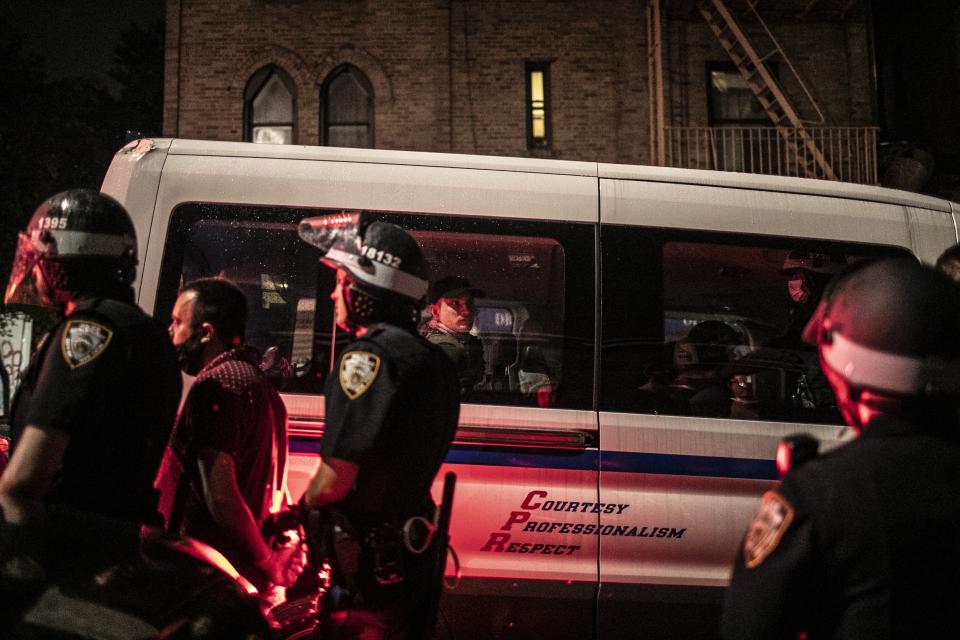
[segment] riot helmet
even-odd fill
[[[928,407],[936,406],[935,400],[955,396],[960,390],[960,289],[945,275],[908,257],[864,261],[851,268],[831,283],[803,332],[803,340],[818,347],[822,367],[837,394],[838,404],[851,427],[862,428],[864,412],[857,405],[863,403],[865,391],[871,397],[898,401],[921,398]]]
[[[366,213],[342,213],[303,219],[298,228],[300,238],[321,250],[321,262],[332,268],[341,269],[350,277],[344,292],[350,319],[354,325],[365,325],[379,321],[389,321],[406,325],[416,322],[416,315],[428,289],[427,265],[419,246],[405,230],[393,224],[370,220]]]
[[[137,245],[134,227],[124,207],[111,197],[91,189],[74,189],[54,195],[37,208],[24,231],[19,234],[16,254],[4,300],[5,304],[23,304],[58,308],[79,294],[108,294],[128,290],[135,277],[137,261]]]

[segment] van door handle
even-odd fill
[[[584,430],[554,430],[511,428],[494,428],[476,425],[459,425],[453,443],[460,444],[495,446],[528,447],[543,449],[568,449],[581,450],[596,446],[596,433]]]

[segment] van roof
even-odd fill
[[[583,176],[613,179],[710,186],[816,195],[878,202],[950,212],[950,202],[942,199],[894,189],[833,181],[743,173],[638,165],[628,165],[579,161],[370,149],[341,148],[320,146],[257,144],[252,143],[177,139],[154,139],[155,148],[166,148],[169,155],[183,155],[264,158],[408,165]]]

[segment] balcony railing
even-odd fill
[[[812,169],[814,161],[806,145],[790,143],[800,139],[797,130],[790,128],[762,127],[665,127],[665,164],[672,167],[705,169],[800,177],[814,177]],[[878,184],[877,157],[877,127],[804,127],[803,132],[814,141],[831,168],[837,180],[865,184]]]

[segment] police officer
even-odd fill
[[[17,251],[4,302],[52,307],[66,316],[52,329],[34,357],[12,403],[11,429],[14,454],[0,480],[0,500],[7,522],[26,522],[39,502],[62,503],[77,508],[137,522],[157,522],[157,497],[152,485],[175,416],[181,385],[176,355],[163,326],[143,313],[134,303],[133,283],[137,261],[137,245],[133,224],[121,204],[95,190],[77,189],[57,194],[40,205],[19,237]]]
[[[432,283],[428,290],[428,301],[431,319],[423,331],[424,337],[430,342],[438,345],[454,362],[460,381],[462,400],[467,401],[471,393],[483,379],[485,371],[485,364],[482,340],[470,333],[474,325],[476,312],[475,298],[484,296],[483,290],[472,287],[469,281],[461,276],[447,276]]]
[[[781,485],[765,494],[759,512],[749,527],[736,560],[722,620],[724,638],[920,638],[953,637],[960,578],[960,431],[955,410],[960,356],[960,292],[947,277],[906,257],[866,263],[843,276],[828,290],[804,331],[803,338],[818,347],[822,367],[833,388],[846,422],[860,437],[787,473]]]
[[[802,339],[801,334],[819,302],[829,281],[846,266],[846,261],[838,255],[798,250],[791,250],[785,258],[780,273],[786,280],[786,290],[790,305],[788,323],[786,330],[759,349],[722,368],[719,375],[726,379],[738,378],[736,384],[748,383],[735,391],[731,416],[746,419],[832,421],[837,418],[835,400],[829,384],[820,371],[815,354]]]
[[[306,219],[300,225],[300,237],[323,251],[322,262],[337,271],[333,294],[336,324],[355,338],[339,356],[325,386],[325,430],[320,450],[322,461],[302,500],[307,507],[323,507],[335,582],[322,609],[321,637],[406,638],[426,606],[430,587],[430,531],[435,509],[429,489],[454,436],[459,413],[459,388],[455,366],[442,350],[416,333],[418,311],[428,289],[426,264],[417,244],[402,228],[382,222],[368,222],[361,213]]]

